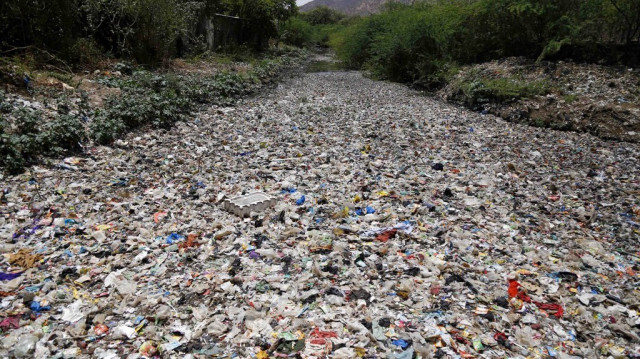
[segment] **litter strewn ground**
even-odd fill
[[[632,68],[607,66],[558,61],[538,64],[522,58],[507,58],[481,64],[466,66],[441,90],[437,93],[437,97],[450,102],[467,106],[471,109],[498,116],[508,121],[526,124],[534,126],[568,131],[585,132],[601,138],[640,143],[640,70]]]
[[[262,96],[242,101],[236,108],[214,107],[171,129],[129,134],[110,147],[90,147],[84,156],[66,158],[53,168],[33,167],[31,172],[2,180],[0,229],[2,260],[0,327],[3,332],[1,356],[48,358],[227,358],[323,357],[338,358],[622,358],[639,356],[640,145],[609,142],[587,135],[524,126],[481,115],[421,96],[399,85],[371,81],[354,72],[311,73],[285,83]],[[276,198],[276,206],[242,219],[222,209],[225,199],[260,191]]]

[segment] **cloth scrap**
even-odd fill
[[[14,279],[18,277],[22,274],[22,272],[12,273],[4,273],[0,272],[0,280],[2,281],[6,281]]]
[[[17,253],[10,254],[9,259],[9,263],[13,265],[19,266],[25,268],[31,268],[36,267],[38,262],[43,259],[43,254],[32,254],[31,250],[27,248],[21,248]]]

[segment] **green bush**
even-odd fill
[[[103,145],[111,144],[118,138],[126,133],[127,128],[120,118],[114,118],[108,117],[106,113],[102,112],[98,112],[95,116],[90,125],[91,138],[97,143]]]
[[[292,45],[302,47],[310,45],[312,41],[313,31],[314,33],[314,27],[306,21],[301,18],[294,18],[283,24],[280,30],[280,39],[286,43]]]
[[[298,11],[294,0],[235,0],[231,1],[197,0],[11,0],[0,2],[0,50],[18,54],[22,50],[33,51],[43,56],[43,61],[61,60],[93,66],[101,56],[106,55],[135,59],[139,64],[156,65],[165,63],[169,58],[204,49],[199,27],[205,18],[220,14],[242,18],[242,32],[236,41],[252,45],[256,48],[265,49],[269,39],[277,35],[277,24],[284,22]]]
[[[389,5],[383,13],[356,20],[331,34],[329,42],[341,59],[350,67],[368,70],[376,77],[431,87],[442,85],[457,65],[486,61],[508,56],[523,56],[540,61],[570,54],[574,55],[590,51],[590,55],[581,57],[599,61],[593,48],[599,46],[615,50],[618,45],[631,43],[640,37],[640,22],[627,22],[628,17],[640,20],[640,2],[636,0],[621,0],[613,2],[608,0],[441,0],[430,2],[424,2],[409,6],[397,4]],[[608,58],[617,58],[607,53]]]
[[[306,22],[311,25],[322,25],[335,24],[344,19],[346,16],[340,12],[336,10],[329,8],[325,6],[315,7],[313,10],[301,14],[300,18]]]
[[[76,151],[81,149],[81,142],[86,138],[84,125],[81,120],[81,119],[73,115],[63,114],[65,115],[59,115],[51,121],[48,121],[44,127],[43,140],[48,148],[49,154],[55,155],[70,151]]]
[[[121,88],[122,92],[120,96],[109,98],[106,103],[105,109],[95,114],[90,126],[91,138],[100,144],[110,144],[127,132],[145,126],[160,128],[170,128],[174,123],[182,120],[200,104],[230,105],[239,98],[252,92],[262,84],[268,82],[282,71],[283,67],[290,65],[292,56],[302,56],[300,52],[284,51],[280,57],[264,59],[254,65],[251,71],[247,74],[228,72],[222,72],[206,77],[191,75],[159,74],[146,71],[136,71],[129,77],[115,79],[111,78],[99,80],[102,84]]]
[[[48,146],[48,142],[40,128],[44,122],[42,113],[31,109],[24,108],[18,110],[11,115],[16,118],[10,133],[12,137],[11,141],[16,147],[16,151],[19,152],[26,162],[32,162],[41,153],[47,151]]]
[[[10,174],[16,174],[21,172],[24,167],[25,162],[16,142],[16,138],[5,131],[4,125],[0,124],[0,167]]]
[[[10,104],[8,103],[6,99],[6,93],[5,95],[4,91],[0,90],[0,117],[3,113],[5,114],[10,112],[12,108]]]
[[[98,45],[94,39],[88,38],[81,38],[76,40],[70,50],[69,59],[72,62],[78,64],[82,64],[91,68],[96,67],[99,63],[99,62],[103,57],[104,50]]]
[[[0,167],[12,174],[19,173],[24,166],[36,162],[38,158],[44,155],[58,155],[79,150],[80,144],[86,137],[86,132],[83,124],[78,117],[66,114],[59,115],[49,121],[45,120],[41,112],[26,108],[10,112],[12,123],[0,116]]]
[[[252,92],[262,84],[270,81],[286,67],[293,63],[293,57],[301,57],[305,53],[285,48],[274,52],[270,58],[265,58],[254,64],[251,70],[247,73],[224,72],[205,77],[193,75],[162,74],[145,71],[138,71],[129,76],[102,80],[101,82],[121,89],[121,94],[107,99],[104,109],[93,112],[84,103],[79,105],[80,112],[92,118],[88,130],[79,115],[71,109],[65,96],[56,99],[58,113],[55,118],[46,119],[41,112],[26,108],[15,110],[7,102],[3,92],[0,93],[0,169],[10,173],[19,173],[25,165],[34,163],[43,156],[55,156],[80,150],[82,142],[89,138],[100,144],[109,144],[131,131],[141,127],[170,128],[175,122],[184,120],[188,114],[202,104],[229,105],[239,98]],[[87,101],[85,93],[83,102]]]
[[[434,83],[439,83],[450,67],[457,61],[456,50],[469,35],[464,23],[474,8],[470,6],[460,6],[457,2],[445,5],[435,6],[424,5],[408,6],[395,6],[385,13],[365,18],[346,28],[333,37],[330,42],[336,48],[338,56],[351,67],[367,69],[376,77],[402,82],[410,82],[430,87]]]
[[[189,113],[192,105],[189,99],[182,96],[173,89],[163,89],[153,92],[143,88],[125,88],[121,96],[111,98],[107,100],[104,112],[104,116],[108,119],[107,125],[114,126],[115,129],[119,129],[121,124],[128,130],[134,129],[146,125],[151,125],[155,127],[168,128],[174,123],[183,119],[185,115]]]
[[[329,8],[325,6],[321,6],[292,18],[287,22],[284,23],[280,30],[280,39],[286,43],[300,47],[307,47],[318,46],[325,47],[329,46],[330,35],[338,32],[354,19],[348,18],[343,14],[338,11]]]

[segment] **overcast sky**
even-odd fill
[[[300,6],[307,3],[311,1],[312,0],[295,0],[297,1],[297,5]]]

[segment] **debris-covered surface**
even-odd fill
[[[67,158],[52,168],[34,167],[31,173],[2,179],[0,328],[3,332],[1,356],[48,358],[172,358],[253,357],[410,358],[555,358],[636,357],[640,354],[638,273],[640,225],[640,147],[636,144],[607,142],[585,134],[552,131],[510,123],[427,99],[399,85],[367,80],[357,73],[315,73],[291,81],[258,98],[245,100],[236,108],[214,108],[170,129],[130,134],[111,147],[90,147],[86,156]],[[276,205],[243,219],[222,209],[224,199],[260,191],[276,198]]]
[[[126,134],[141,127],[170,128],[174,123],[189,118],[191,114],[209,106],[232,106],[237,99],[274,85],[283,78],[301,71],[306,51],[287,48],[274,48],[252,59],[250,63],[234,62],[230,59],[222,65],[216,58],[189,62],[176,60],[165,72],[137,69],[122,63],[111,64],[109,70],[96,70],[93,74],[57,75],[68,80],[72,86],[46,73],[25,74],[21,89],[7,83],[8,94],[0,89],[0,171],[12,174],[21,173],[25,167],[35,164],[46,165],[48,157],[58,158],[76,153],[93,142],[102,145],[112,143]],[[6,79],[4,67],[0,66],[0,87]],[[11,68],[9,79],[17,78],[17,68]]]
[[[636,142],[640,142],[640,70],[631,68],[604,66],[593,64],[581,64],[561,61],[536,64],[529,60],[518,58],[509,58],[466,67],[436,95],[442,99],[501,117],[509,121],[555,129],[589,133],[602,138]],[[522,87],[538,84],[544,86],[546,91],[536,96],[526,96],[514,99],[509,96],[502,98],[483,86],[499,80],[510,80],[512,85],[503,82],[499,85],[498,92],[522,91]]]

